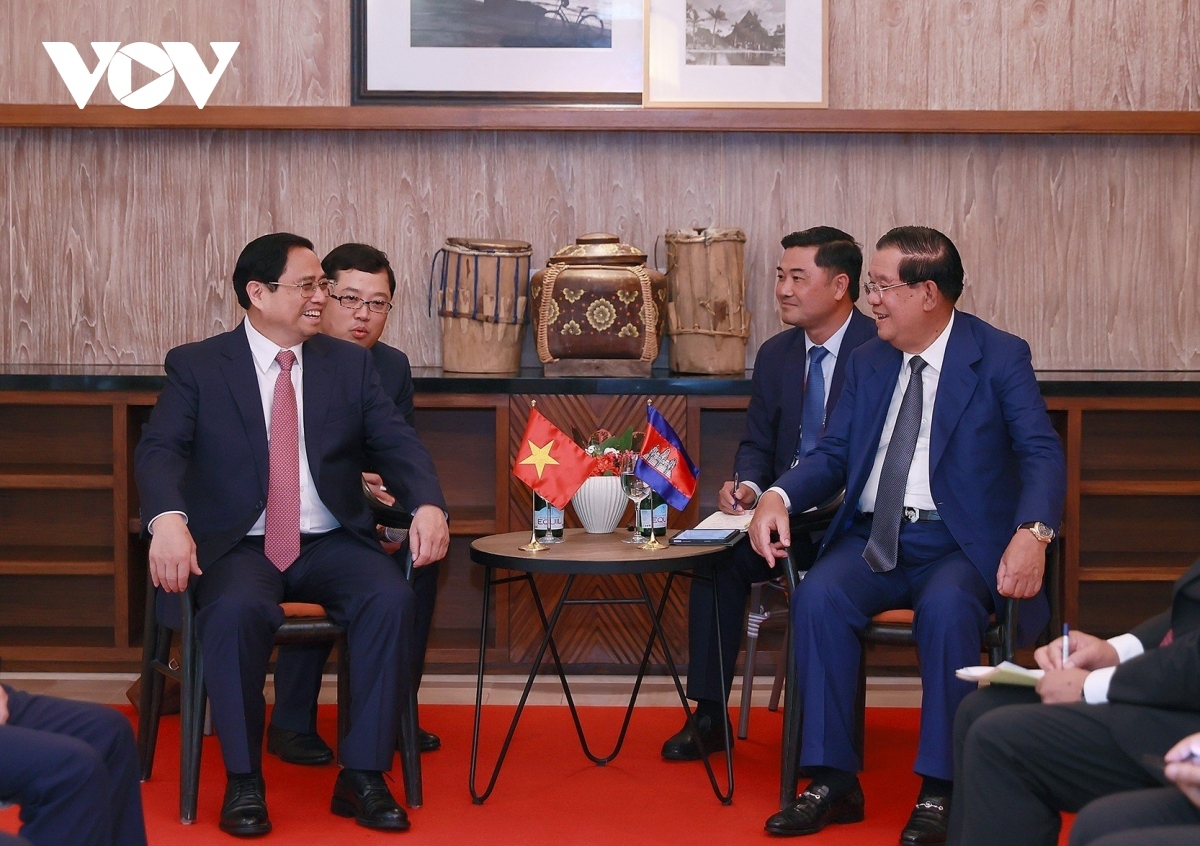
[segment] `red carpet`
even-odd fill
[[[763,822],[777,807],[781,714],[757,708],[751,716],[749,739],[735,744],[736,790],[732,806],[722,806],[713,795],[700,763],[666,763],[657,754],[663,740],[682,724],[678,708],[640,708],[635,712],[624,748],[616,761],[600,769],[582,755],[566,707],[527,707],[492,796],[481,806],[472,805],[467,786],[473,708],[469,706],[422,706],[422,726],[442,736],[443,749],[422,756],[425,805],[409,812],[414,827],[406,834],[376,834],[329,813],[329,799],[337,769],[289,766],[270,755],[263,761],[274,832],[261,842],[278,844],[457,843],[518,844],[724,844],[749,841],[780,843],[763,832]],[[910,770],[917,739],[917,709],[871,709],[867,713],[867,769],[862,778],[867,798],[867,820],[860,824],[832,827],[802,842],[822,846],[894,846],[915,797],[919,781]],[[164,718],[153,779],[143,786],[150,846],[236,843],[216,827],[225,778],[215,737],[205,741],[198,821],[190,827],[178,822],[178,718]],[[594,751],[607,752],[620,727],[620,708],[582,708],[582,718]],[[513,709],[493,705],[485,709],[480,784],[481,790]],[[18,823],[15,808],[0,813],[0,829],[14,831]],[[334,736],[334,710],[322,707],[322,734]],[[398,763],[393,788],[398,799],[404,796]]]

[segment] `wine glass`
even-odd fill
[[[621,487],[624,493],[634,504],[635,524],[635,531],[633,536],[624,540],[623,543],[642,545],[646,540],[642,535],[640,522],[641,512],[640,503],[650,495],[650,489],[647,483],[635,475],[638,458],[638,453],[630,452],[623,457],[620,468]]]

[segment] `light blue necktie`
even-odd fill
[[[803,399],[801,415],[801,428],[796,459],[808,454],[815,448],[824,430],[825,422],[825,381],[822,362],[829,351],[822,346],[814,346],[808,351],[809,364]]]

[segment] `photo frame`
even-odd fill
[[[644,79],[644,0],[352,0],[352,98],[354,103],[500,104],[509,103],[592,104],[641,104]]]
[[[652,107],[803,107],[820,108],[828,106],[828,0],[722,0],[721,4],[694,0],[645,0],[646,47],[644,105]]]

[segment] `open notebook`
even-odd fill
[[[970,666],[961,668],[956,671],[956,677],[965,681],[984,682],[991,684],[1003,684],[1032,687],[1043,677],[1044,671],[1040,669],[1028,669],[1007,661],[1005,661],[995,666]]]
[[[743,531],[747,529],[754,515],[754,510],[752,509],[736,515],[731,515],[718,511],[710,515],[694,527],[698,529],[716,529],[739,530]]]

